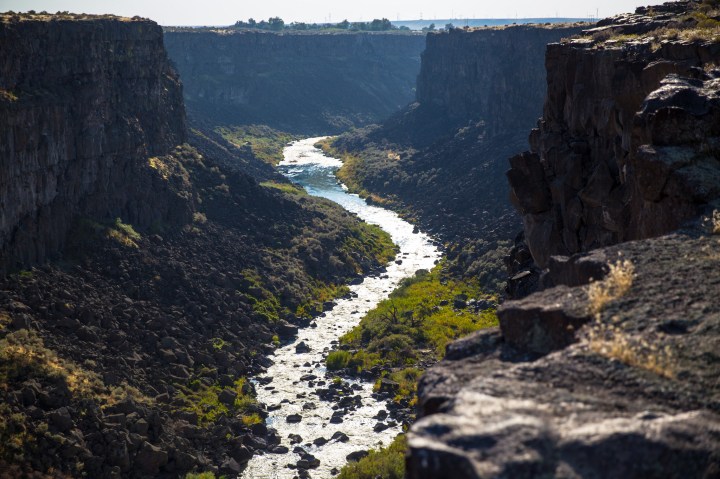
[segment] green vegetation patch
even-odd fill
[[[185,405],[182,410],[196,414],[198,425],[206,426],[215,422],[222,416],[228,417],[241,414],[243,423],[250,425],[263,421],[257,413],[258,404],[252,392],[251,388],[247,387],[247,381],[245,377],[239,377],[231,387],[223,387],[218,384],[207,385],[201,378],[195,378],[189,381],[187,386],[177,385],[179,390],[178,397]],[[231,402],[222,399],[235,396]]]
[[[115,222],[107,223],[100,223],[89,218],[80,218],[74,224],[68,236],[69,250],[70,254],[81,254],[88,249],[97,241],[101,239],[110,240],[124,247],[131,248],[138,248],[138,242],[142,237],[134,228],[131,224],[124,223],[121,218],[116,218]]]
[[[386,264],[394,259],[398,250],[397,246],[393,243],[390,235],[378,226],[363,222],[360,222],[350,228],[349,234],[345,239],[340,249],[350,258],[352,252],[362,251],[374,258],[379,264]],[[358,274],[362,273],[362,268],[356,262],[355,269]]]
[[[264,187],[276,189],[285,193],[293,195],[308,195],[304,188],[292,183],[287,183],[275,181],[266,181],[259,184]]]
[[[227,141],[239,147],[249,146],[255,156],[259,159],[272,165],[276,165],[283,160],[283,149],[290,142],[300,138],[296,135],[279,131],[265,125],[242,125],[244,126],[220,127],[215,130]]]
[[[401,433],[388,447],[377,450],[371,450],[368,455],[357,462],[348,464],[344,466],[337,477],[339,479],[375,479],[379,477],[383,479],[401,479],[405,477],[405,452],[407,448],[407,441],[405,435]]]
[[[378,366],[383,368],[382,376],[395,382],[396,401],[410,401],[415,392],[417,379],[422,372],[418,367],[425,359],[433,362],[443,357],[447,343],[480,329],[497,325],[497,317],[493,309],[476,312],[472,307],[465,307],[466,300],[491,298],[483,293],[478,280],[460,280],[445,276],[443,272],[444,264],[440,263],[431,271],[421,270],[412,278],[406,280],[385,300],[367,314],[355,328],[339,339],[343,349],[329,354],[325,362],[329,370],[349,369],[352,374]]]
[[[315,314],[319,314],[323,309],[323,303],[345,296],[350,291],[347,285],[341,285],[327,284],[316,280],[312,288],[310,297],[296,308],[296,315],[299,317],[310,317]]]

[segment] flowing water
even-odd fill
[[[295,142],[285,148],[284,159],[279,166],[281,172],[293,181],[303,186],[309,194],[330,199],[369,223],[377,225],[389,233],[400,251],[396,259],[401,263],[391,262],[383,274],[364,278],[362,284],[350,286],[353,297],[339,300],[334,308],[316,319],[317,327],[302,328],[295,340],[277,349],[271,357],[274,363],[264,374],[255,380],[259,401],[267,405],[281,405],[280,409],[271,412],[267,420],[267,425],[277,430],[282,439],[282,444],[289,447],[291,452],[284,454],[267,454],[253,456],[242,476],[247,479],[293,478],[298,472],[286,466],[296,464],[301,457],[293,451],[288,435],[295,434],[302,436],[300,446],[320,460],[320,467],[310,470],[312,478],[332,478],[332,468],[341,468],[346,462],[346,456],[355,451],[366,450],[389,444],[400,431],[400,424],[378,433],[373,430],[378,421],[375,417],[379,411],[386,408],[386,403],[372,398],[373,383],[348,381],[357,389],[354,393],[361,396],[362,406],[344,416],[344,421],[338,425],[330,423],[335,403],[321,400],[316,394],[319,381],[325,380],[324,356],[338,338],[358,324],[361,318],[394,290],[403,278],[411,277],[417,269],[431,269],[441,254],[426,234],[413,232],[413,226],[391,211],[367,204],[356,195],[348,193],[334,175],[341,164],[340,160],[328,157],[313,146],[320,138],[311,138]],[[321,437],[329,440],[337,430],[349,436],[348,442],[331,441],[321,446],[312,445],[313,440]],[[295,347],[300,341],[309,346],[311,351],[298,354]],[[298,423],[287,423],[287,416],[299,413],[303,419]],[[318,377],[313,384],[300,378],[308,373]],[[308,409],[307,403],[313,403],[316,409]],[[262,385],[264,379],[271,379],[268,385]]]

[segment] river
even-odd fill
[[[284,149],[284,159],[279,166],[280,171],[294,182],[303,186],[309,194],[330,199],[369,223],[377,225],[389,233],[400,251],[395,261],[391,262],[383,274],[364,278],[362,284],[350,286],[353,297],[339,300],[334,308],[315,320],[317,326],[301,329],[295,340],[278,348],[271,357],[274,363],[263,375],[254,379],[260,403],[281,408],[271,411],[266,425],[276,429],[290,452],[285,454],[267,454],[253,456],[242,476],[247,479],[290,479],[297,476],[297,471],[287,467],[297,463],[301,456],[291,451],[298,445],[319,460],[321,465],[309,471],[313,478],[332,478],[334,469],[340,469],[346,462],[346,456],[355,451],[366,450],[388,445],[401,430],[401,425],[394,425],[381,432],[375,432],[378,412],[386,408],[386,403],[372,398],[373,383],[358,381],[346,381],[356,390],[352,393],[360,396],[361,406],[345,415],[342,423],[329,423],[337,403],[321,400],[317,395],[317,389],[329,385],[318,385],[318,381],[326,380],[324,358],[337,339],[358,324],[361,318],[394,290],[403,278],[411,277],[417,269],[431,269],[441,255],[426,234],[413,232],[413,226],[391,211],[370,205],[338,183],[335,173],[342,164],[340,160],[326,156],[313,145],[322,138],[310,138],[292,143]],[[296,353],[296,345],[303,341],[310,348],[310,352]],[[329,439],[338,431],[347,435],[347,442]],[[288,423],[287,417],[296,414],[303,416],[299,423]],[[291,443],[290,434],[299,435],[303,440],[297,445]],[[318,437],[331,441],[322,445],[312,444]]]

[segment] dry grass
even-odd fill
[[[194,223],[203,224],[207,223],[207,217],[204,213],[200,212],[196,212],[194,213],[193,214],[193,221]]]
[[[630,260],[619,260],[614,264],[609,265],[610,270],[608,274],[603,280],[590,284],[588,288],[589,310],[595,317],[595,323],[589,330],[587,337],[588,346],[590,350],[602,356],[619,361],[630,366],[646,370],[667,378],[674,378],[674,364],[672,352],[669,347],[661,348],[655,344],[650,344],[647,340],[634,338],[617,325],[619,318],[613,317],[613,324],[608,324],[601,322],[601,312],[611,302],[625,295],[631,289],[635,275],[635,268]]]
[[[45,348],[42,339],[34,332],[25,329],[9,334],[0,342],[0,369],[7,378],[33,376],[60,377],[64,379],[70,391],[74,394],[84,397],[93,397],[102,390],[102,382],[97,374],[83,369],[72,362],[59,358],[54,351]]]
[[[628,260],[619,260],[614,264],[609,265],[610,270],[607,276],[603,280],[590,284],[588,288],[589,308],[592,314],[597,315],[603,310],[608,303],[623,296],[628,292],[632,285],[635,274],[632,262]]]
[[[617,360],[627,365],[649,371],[667,378],[674,378],[675,374],[674,367],[675,362],[670,346],[662,348],[655,344],[650,344],[646,340],[633,338],[626,332],[622,330],[616,325],[602,324],[598,322],[590,330],[588,334],[588,345],[590,350],[602,356]]]
[[[9,90],[4,89],[0,89],[0,100],[6,100],[4,101],[14,102],[18,100],[18,95],[13,92]]]

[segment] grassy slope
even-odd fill
[[[352,374],[368,369],[379,373],[377,388],[384,377],[395,383],[395,401],[406,407],[412,407],[416,401],[417,382],[424,369],[444,356],[446,345],[454,339],[479,329],[497,325],[497,318],[493,309],[476,312],[472,309],[454,309],[455,299],[486,299],[478,282],[460,281],[443,275],[443,263],[431,271],[420,272],[406,281],[384,301],[366,315],[358,326],[341,338],[342,349],[331,352],[326,361],[329,370],[344,370]],[[390,446],[371,452],[369,456],[356,463],[350,463],[342,469],[339,477],[343,479],[403,478],[405,470],[404,456],[407,445],[402,434]]]
[[[416,388],[416,381],[425,365],[433,363],[444,356],[445,346],[453,340],[482,328],[497,325],[497,319],[493,309],[476,312],[471,308],[455,308],[454,299],[484,299],[488,296],[483,294],[478,282],[460,281],[444,276],[442,263],[429,272],[421,271],[412,278],[406,280],[390,296],[367,314],[355,328],[340,339],[341,349],[330,353],[326,361],[330,370],[345,370],[351,374],[356,374],[366,370],[382,370],[378,376],[386,376],[398,383],[396,401],[407,405],[412,403]]]
[[[283,149],[286,144],[300,138],[296,135],[280,131],[264,125],[243,125],[239,126],[218,127],[216,131],[226,140],[237,147],[248,145],[256,157],[261,160],[272,165],[277,165],[283,158]]]

